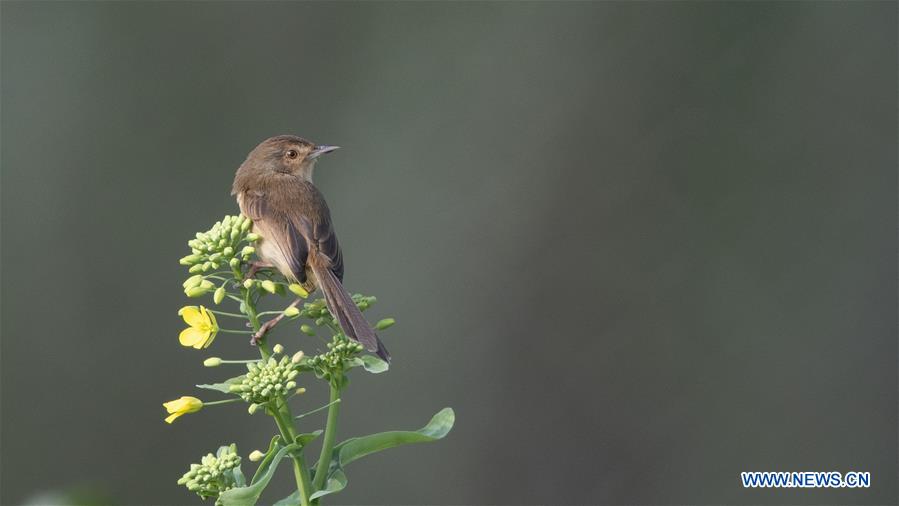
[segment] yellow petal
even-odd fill
[[[216,331],[214,330],[210,332],[209,331],[207,337],[204,342],[202,348],[207,348],[212,344],[214,340],[216,335]]]
[[[185,414],[181,412],[179,412],[171,415],[165,418],[165,422],[171,424],[172,422],[183,414]]]
[[[205,317],[207,323],[213,330],[213,335],[218,329],[217,322],[214,313],[202,306],[200,306],[201,311]]]
[[[197,347],[197,343],[201,345],[205,342],[209,335],[209,331],[204,331],[195,327],[189,327],[182,331],[179,336],[179,341],[181,345],[189,347]]]
[[[207,321],[200,309],[196,306],[186,306],[180,309],[179,313],[187,324],[193,327],[199,326]]]

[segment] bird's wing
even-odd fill
[[[246,215],[254,222],[254,228],[262,237],[263,243],[271,241],[271,245],[263,244],[262,249],[266,251],[263,259],[272,263],[287,277],[291,277],[302,283],[306,281],[305,267],[309,251],[307,239],[302,229],[308,229],[308,226],[299,226],[289,214],[275,210],[263,192],[251,190],[238,194],[238,201],[242,211]]]
[[[298,281],[306,282],[305,268],[311,245],[322,263],[328,266],[338,279],[342,281],[344,268],[341,250],[332,226],[329,212],[325,203],[316,207],[322,214],[306,215],[302,205],[281,205],[287,212],[275,211],[264,193],[257,191],[249,191],[241,193],[240,206],[260,230],[263,240],[271,240],[278,246],[278,250],[284,258],[282,262],[272,259],[276,264],[283,263]],[[319,194],[312,198],[320,198]]]
[[[329,215],[326,219],[316,224],[315,231],[315,237],[318,248],[318,252],[328,258],[330,262],[330,269],[340,281],[342,281],[344,270],[342,252],[331,222]]]

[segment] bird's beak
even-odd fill
[[[306,157],[307,160],[315,159],[316,158],[323,154],[325,154],[339,149],[339,146],[321,145],[317,145]]]

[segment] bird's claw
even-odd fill
[[[250,345],[257,346],[267,332],[279,322],[281,318],[275,318],[268,321],[261,326],[259,330],[252,337],[250,341]]]
[[[243,281],[250,279],[252,279],[259,270],[273,267],[274,265],[259,261],[253,261],[249,263],[249,268],[243,277]]]

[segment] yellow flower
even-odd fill
[[[178,314],[182,316],[184,320],[190,327],[182,331],[179,336],[179,342],[184,346],[200,349],[208,347],[213,341],[219,329],[214,314],[202,306],[185,306],[179,310]]]
[[[166,417],[165,421],[170,424],[181,415],[199,411],[203,406],[203,402],[195,397],[183,396],[178,399],[167,402],[163,404],[170,416]]]

